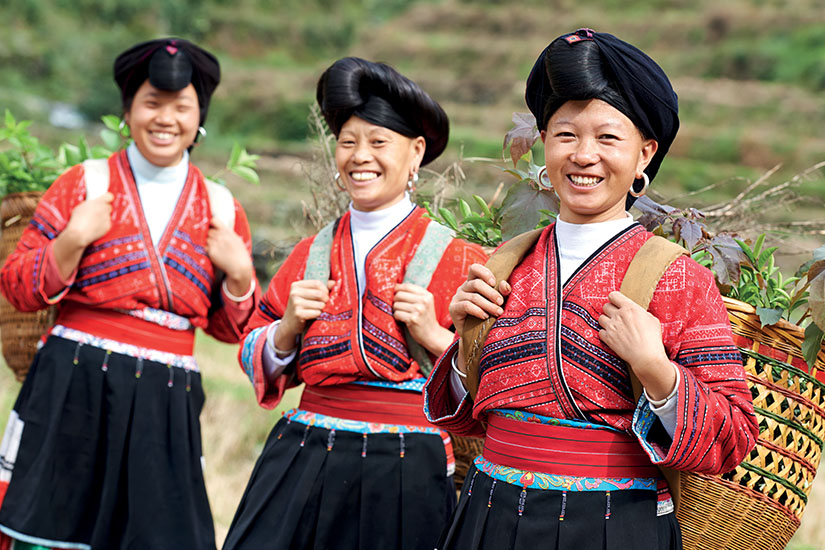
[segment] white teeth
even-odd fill
[[[352,172],[351,175],[352,179],[356,181],[368,181],[374,179],[378,177],[378,173],[374,172]]]
[[[597,177],[590,177],[574,175],[570,175],[569,177],[572,182],[577,185],[588,186],[592,186],[598,184],[603,178]]]
[[[152,132],[152,135],[161,140],[169,139],[173,138],[174,135],[172,133],[162,132]]]

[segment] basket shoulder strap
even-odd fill
[[[104,158],[102,159],[88,159],[82,162],[84,170],[84,180],[86,188],[86,200],[92,200],[101,196],[107,192],[109,187],[109,172],[108,159]]]
[[[645,309],[647,309],[660,279],[671,264],[679,257],[689,253],[683,247],[664,238],[655,235],[644,243],[631,261],[620,288],[622,293]]]
[[[329,279],[330,269],[330,257],[335,229],[339,220],[337,219],[328,224],[319,231],[312,243],[310,247],[304,273],[303,280],[318,280],[325,283]]]
[[[442,257],[453,238],[452,231],[436,222],[430,222],[427,226],[424,236],[420,242],[412,259],[406,268],[403,282],[420,286],[426,289],[430,284],[433,275]],[[427,350],[413,338],[407,327],[403,324],[403,331],[409,352],[419,365],[420,371],[424,376],[428,376],[432,369],[433,365]]]
[[[466,364],[467,374],[466,385],[471,397],[475,399],[479,383],[479,375],[478,371],[481,349],[496,318],[492,316],[484,320],[468,316],[465,321],[461,339]],[[485,265],[493,274],[496,280],[496,288],[502,280],[506,280],[528,252],[532,249],[544,229],[537,229],[532,231],[521,234],[506,242],[492,255]]]
[[[235,222],[235,211],[234,200],[230,190],[225,186],[211,180],[205,179],[206,188],[211,212],[213,216],[217,217],[222,222],[230,228],[234,230]]]
[[[656,288],[661,278],[670,265],[681,256],[689,254],[687,250],[677,244],[658,236],[654,236],[645,242],[631,261],[620,288],[620,292],[647,310]],[[678,511],[681,489],[680,472],[674,469],[658,466],[669,487],[674,506]],[[642,385],[632,369],[628,368],[628,372],[635,400],[637,403],[643,392]]]

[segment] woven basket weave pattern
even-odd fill
[[[37,348],[37,344],[40,338],[54,321],[54,307],[31,313],[20,313],[0,295],[0,335],[4,360],[20,382],[24,379]],[[0,265],[13,252],[24,230],[27,226],[43,192],[25,192],[6,195],[0,204],[0,227],[2,231],[0,238]]]
[[[783,322],[763,328],[754,308],[741,302],[724,298],[736,343],[740,347],[760,429],[758,444],[748,458],[733,471],[720,477],[692,474],[682,475],[682,502],[679,515],[685,549],[782,550],[799,526],[821,456],[825,433],[824,384],[808,373],[801,352],[804,333],[798,326]],[[825,368],[825,355],[820,351],[817,369]]]

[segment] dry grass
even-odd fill
[[[278,411],[267,411],[257,406],[247,379],[236,361],[237,346],[225,345],[199,333],[196,346],[196,354],[203,373],[207,399],[201,419],[206,460],[205,476],[214,518],[218,547],[223,541],[256,459],[271,428],[280,416],[280,411],[295,406],[299,398],[300,390],[290,390]],[[825,475],[820,475],[816,479],[800,530],[788,546],[788,550],[825,550]],[[0,426],[4,426],[19,387],[0,358]]]

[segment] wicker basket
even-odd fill
[[[821,456],[825,431],[825,385],[810,374],[800,352],[804,334],[800,327],[781,321],[775,325],[763,327],[753,307],[739,301],[724,298],[735,339],[741,350],[760,428],[756,449],[735,470],[722,476],[692,474],[682,475],[682,502],[678,513],[685,549],[782,550],[798,528]],[[825,353],[820,350],[816,370],[825,369]]]
[[[462,436],[450,433],[455,461],[455,467],[454,480],[457,490],[460,490],[475,457],[482,453],[484,443],[484,439],[480,437]]]
[[[37,348],[37,343],[42,335],[54,321],[54,307],[32,313],[20,313],[0,295],[0,337],[4,359],[20,382],[24,379]],[[2,231],[0,238],[0,264],[4,263],[7,256],[11,254],[33,214],[42,192],[24,192],[6,195],[0,204],[0,227]]]

